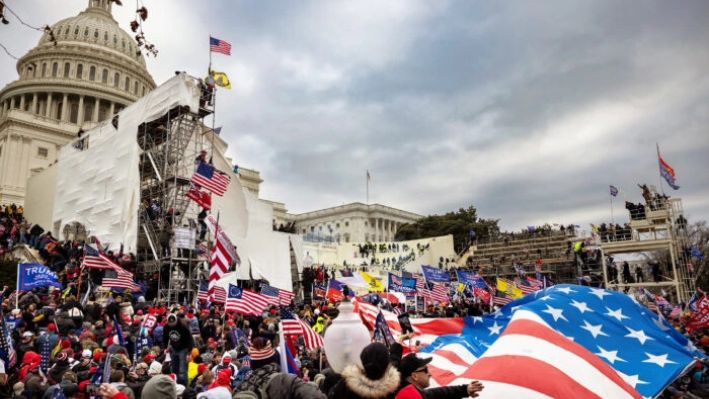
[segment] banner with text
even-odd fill
[[[18,265],[18,285],[17,289],[20,291],[30,291],[35,288],[45,288],[51,286],[62,288],[61,284],[58,280],[57,275],[46,266],[36,263],[22,263]]]

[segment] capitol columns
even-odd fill
[[[77,123],[80,127],[83,124],[85,115],[84,116],[85,111],[84,106],[84,95],[80,95],[79,98],[78,115],[77,119]]]
[[[24,111],[25,107],[25,94],[22,94],[20,97],[20,109]]]
[[[51,113],[52,103],[52,92],[48,92],[47,95],[46,105],[45,114],[44,116],[46,117],[50,117]]]
[[[69,106],[68,101],[68,94],[64,92],[63,96],[62,107],[62,111],[60,117],[61,122],[66,122],[68,117],[68,110]]]
[[[93,108],[92,117],[91,121],[95,123],[99,122],[98,121],[99,113],[100,99],[97,97],[95,97],[94,107]]]
[[[109,113],[109,117],[112,117],[114,115],[115,109],[115,102],[111,101],[110,104]]]
[[[31,107],[30,112],[33,114],[37,114],[38,112],[37,105],[38,97],[36,91],[33,95]]]

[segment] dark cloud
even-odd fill
[[[507,229],[543,222],[584,224],[610,218],[608,184],[620,186],[629,200],[640,201],[636,183],[658,184],[655,143],[659,141],[665,157],[677,170],[687,213],[697,220],[709,218],[709,156],[709,76],[709,3],[702,1],[683,2],[681,7],[666,2],[560,1],[521,3],[452,1],[448,2],[362,2],[237,3],[224,0],[203,8],[184,0],[152,12],[146,27],[161,51],[158,61],[147,61],[158,83],[170,77],[175,68],[202,75],[207,63],[206,38],[209,32],[233,43],[233,57],[214,55],[214,67],[230,74],[235,90],[219,93],[217,124],[222,125],[236,163],[262,171],[262,197],[284,202],[291,211],[302,212],[365,199],[365,170],[372,172],[372,200],[419,213],[440,213],[474,204],[483,217],[500,218]],[[55,20],[83,9],[85,1],[75,0],[70,11],[64,6],[43,7],[36,16],[38,20]],[[1,28],[21,38],[11,44],[22,54],[39,39],[20,36],[20,27]],[[6,60],[0,66],[5,82],[15,78],[14,63]],[[131,16],[126,6],[115,13],[124,27]],[[35,1],[16,5],[28,14]],[[619,197],[616,218],[622,214]]]

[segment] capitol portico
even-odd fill
[[[348,204],[300,214],[286,214],[286,221],[295,221],[296,233],[300,234],[308,241],[319,241],[324,240],[345,243],[382,242],[393,241],[398,228],[405,224],[413,223],[424,216],[379,204],[365,204],[356,202]]]
[[[43,33],[38,45],[17,61],[19,79],[5,86],[0,93],[0,203],[23,203],[27,179],[54,162],[59,148],[77,136],[80,129],[87,130],[107,119],[154,88],[155,83],[146,68],[145,61],[133,38],[118,26],[111,13],[112,0],[89,0],[87,9],[78,15],[57,22],[51,28],[55,41],[51,40],[49,33]]]

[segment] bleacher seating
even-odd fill
[[[478,242],[472,256],[473,267],[479,267],[480,274],[484,276],[512,276],[517,274],[514,265],[521,265],[526,272],[534,274],[535,268],[535,263],[539,257],[542,261],[542,272],[556,282],[569,281],[575,281],[576,273],[573,250],[569,246],[576,238],[559,231],[552,231],[530,237],[520,238],[507,237],[489,242]]]

